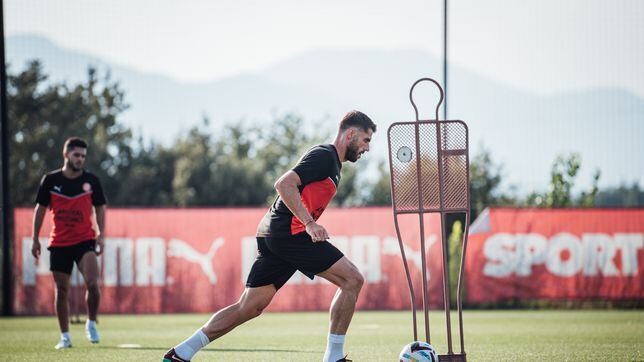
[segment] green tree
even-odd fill
[[[207,131],[209,123],[205,118],[202,127],[194,127],[184,136],[177,139],[171,149],[174,159],[174,175],[171,182],[172,186],[173,204],[181,206],[228,206],[237,205],[254,206],[268,204],[275,196],[274,183],[282,174],[295,165],[301,155],[309,148],[322,141],[324,135],[309,136],[302,128],[303,120],[297,115],[288,114],[276,118],[269,124],[262,128],[246,125],[242,122],[226,125],[218,135],[214,136]],[[349,205],[356,200],[356,168],[344,165],[341,184],[334,202],[338,205]]]
[[[595,206],[600,207],[644,207],[644,191],[640,188],[639,183],[636,182],[629,186],[624,184],[617,187],[604,189],[598,192],[595,198]]]
[[[289,113],[282,116],[275,117],[269,125],[261,130],[252,128],[253,138],[252,154],[258,163],[261,163],[266,172],[266,177],[273,182],[290,168],[294,166],[304,152],[316,144],[320,143],[329,138],[329,134],[324,134],[309,135],[303,128],[304,121],[300,115]]]
[[[471,220],[474,220],[483,209],[489,206],[514,204],[515,200],[512,196],[507,195],[500,192],[499,187],[502,181],[502,166],[495,163],[492,158],[491,153],[486,148],[482,147],[478,154],[470,160],[470,196]],[[381,162],[378,167],[378,174],[376,181],[367,185],[368,193],[364,196],[366,205],[391,205],[391,191],[389,170],[385,162]],[[400,183],[403,187],[398,190],[402,198],[410,200],[414,199],[412,194],[416,193],[415,171],[408,174],[410,175],[402,174]],[[427,173],[428,177],[437,180],[436,170]],[[427,164],[434,161],[428,161]]]
[[[207,130],[209,123],[208,119],[204,119],[202,125],[194,127],[183,137],[178,138],[171,149],[173,156],[174,165],[171,185],[172,195],[172,204],[179,206],[221,206],[244,205],[257,205],[264,202],[269,192],[269,184],[263,175],[264,171],[261,165],[253,161],[249,156],[251,149],[249,143],[244,140],[246,133],[243,127],[236,125],[226,126],[219,138],[214,138]]]
[[[599,191],[598,184],[601,174],[601,172],[597,169],[593,175],[593,179],[591,189],[588,191],[583,191],[580,196],[579,200],[578,205],[582,207],[591,207],[595,206],[596,200],[597,195]]]
[[[545,194],[533,193],[528,196],[525,203],[530,206],[551,207],[570,207],[575,206],[590,207],[594,205],[596,196],[598,192],[598,183],[601,175],[598,169],[593,176],[593,183],[590,190],[582,192],[579,199],[575,200],[572,190],[581,167],[581,156],[575,152],[569,155],[558,155],[551,169],[550,178],[549,189]]]
[[[62,166],[62,147],[65,139],[71,136],[80,136],[89,142],[88,156],[86,167],[100,178],[111,204],[124,202],[119,198],[120,178],[129,169],[132,153],[130,146],[131,131],[117,122],[117,116],[127,108],[123,94],[117,83],[112,83],[108,74],[99,79],[95,69],[89,67],[86,82],[72,86],[60,83],[56,84],[47,84],[47,76],[43,73],[41,64],[37,61],[31,61],[25,70],[15,75],[8,74],[7,94],[9,129],[9,135],[11,144],[10,173],[13,200],[14,205],[33,205],[40,180],[45,172]]]
[[[365,196],[365,204],[370,205],[384,205],[391,206],[391,179],[388,167],[385,162],[381,161],[378,165],[377,171],[378,173],[377,179],[366,187],[368,191]]]
[[[134,142],[130,130],[117,121],[127,106],[124,93],[117,83],[111,81],[109,74],[99,77],[95,69],[89,67],[86,81],[70,86],[64,83],[49,83],[39,61],[33,61],[20,73],[8,76],[8,95],[10,132],[12,154],[10,167],[13,201],[15,205],[32,205],[41,178],[45,172],[62,166],[62,146],[66,137],[79,136],[89,141],[88,157],[86,167],[100,178],[111,205],[164,206],[246,206],[267,204],[275,195],[273,185],[277,178],[294,165],[305,150],[331,136],[325,132],[313,134],[305,132],[303,118],[293,113],[275,117],[265,126],[248,126],[241,122],[225,125],[219,133],[210,133],[208,119],[177,138],[170,147],[151,142],[146,145],[141,138]],[[345,165],[342,182],[335,201],[336,205],[361,205],[364,197],[357,189],[359,166]]]
[[[357,206],[363,203],[361,196],[356,187],[356,184],[359,177],[358,173],[365,169],[360,164],[346,163],[343,163],[341,181],[336,194],[333,200],[334,205],[343,206]]]
[[[470,164],[470,193],[471,221],[474,221],[476,218],[486,207],[513,204],[515,200],[510,196],[504,195],[499,191],[499,187],[502,181],[502,165],[495,163],[489,150],[482,146],[479,153],[472,158]]]
[[[128,174],[120,176],[122,183],[120,188],[119,197],[123,205],[136,206],[176,206],[173,193],[173,182],[175,171],[175,164],[176,154],[170,149],[157,144],[153,142],[146,146],[141,138],[138,138],[138,147],[134,147],[136,151],[133,154],[132,160]]]
[[[571,190],[574,185],[575,178],[581,165],[581,160],[578,154],[572,154],[568,157],[558,156],[552,168],[551,173],[550,187],[545,199],[545,205],[549,207],[561,207],[572,206]]]

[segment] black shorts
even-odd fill
[[[87,240],[70,246],[54,247],[48,247],[50,254],[50,271],[62,272],[67,274],[71,274],[74,263],[78,264],[85,253],[95,251],[96,241],[94,240]]]
[[[314,243],[308,233],[303,232],[292,236],[282,237],[257,237],[258,251],[259,253],[248,276],[246,287],[258,287],[272,284],[279,290],[297,270],[301,272],[311,279],[317,274],[323,272],[329,268],[345,255],[328,241]]]

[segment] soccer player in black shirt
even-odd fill
[[[87,286],[86,298],[88,314],[86,325],[86,337],[93,343],[99,343],[99,336],[96,326],[96,322],[100,296],[98,281],[99,273],[97,255],[102,252],[104,243],[105,211],[106,200],[100,182],[96,176],[83,169],[87,151],[87,143],[79,138],[73,137],[66,140],[63,149],[64,164],[62,168],[48,173],[42,178],[37,197],[33,223],[33,236],[32,253],[35,258],[39,258],[41,251],[39,236],[42,223],[47,207],[51,210],[53,222],[48,249],[50,253],[50,266],[56,286],[55,303],[61,337],[55,349],[63,349],[72,347],[69,331],[69,311],[68,298],[70,287],[70,276],[75,262]],[[95,210],[99,233],[94,228],[92,219]]]
[[[344,161],[356,162],[369,148],[372,135],[377,127],[369,117],[358,111],[350,111],[341,121],[334,143],[317,145],[304,154],[295,167],[280,177],[275,184],[278,195],[259,225],[257,232],[258,255],[247,278],[246,288],[237,302],[215,313],[206,324],[187,339],[166,353],[162,361],[188,361],[202,348],[214,340],[224,335],[239,325],[259,315],[269,304],[276,293],[298,269],[312,280],[317,275],[338,286],[338,291],[333,299],[330,314],[330,326],[327,349],[323,358],[324,362],[346,361],[343,351],[345,335],[353,315],[358,295],[365,280],[356,266],[328,241],[329,237],[327,230],[317,220],[335,194],[340,181],[340,170]]]

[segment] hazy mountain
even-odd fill
[[[203,115],[209,116],[214,132],[218,130],[222,123],[239,121],[260,122],[271,119],[272,114],[293,111],[305,116],[309,128],[331,130],[344,112],[353,108],[362,110],[371,116],[380,126],[371,152],[382,160],[387,155],[386,128],[394,121],[413,120],[414,114],[409,101],[409,88],[416,79],[426,76],[433,77],[442,83],[442,63],[427,53],[411,50],[388,51],[369,49],[318,50],[305,53],[252,74],[245,74],[202,83],[182,83],[162,75],[142,72],[117,64],[112,64],[87,54],[62,48],[45,39],[34,36],[11,36],[6,41],[7,62],[11,64],[10,72],[19,71],[31,59],[41,59],[51,80],[74,83],[84,79],[88,65],[110,70],[112,79],[120,81],[131,107],[122,118],[124,122],[148,138],[169,142],[180,132],[199,122]],[[622,89],[613,88],[585,89],[574,92],[545,96],[534,94],[499,83],[453,64],[449,71],[448,107],[450,119],[460,119],[468,122],[473,155],[481,144],[492,150],[495,160],[504,164],[506,181],[519,185],[520,192],[546,188],[549,169],[556,155],[565,152],[580,152],[583,158],[580,185],[586,187],[595,168],[602,169],[602,186],[637,181],[644,185],[644,147],[640,141],[644,133],[644,100]],[[433,118],[438,94],[430,85],[423,85],[414,93],[423,119]]]
[[[315,119],[319,119],[327,110],[327,104],[342,105],[342,100],[331,95],[302,88],[296,85],[284,85],[276,84],[260,74],[250,74],[221,79],[213,82],[189,84],[181,83],[162,75],[142,72],[117,64],[112,64],[87,54],[61,48],[44,38],[32,36],[14,36],[7,39],[7,61],[14,72],[23,68],[29,60],[40,59],[51,81],[63,81],[69,83],[75,83],[86,79],[87,70],[89,65],[96,67],[104,74],[109,69],[112,80],[118,81],[126,92],[126,100],[132,107],[124,114],[123,121],[147,137],[166,142],[172,141],[180,130],[186,130],[192,125],[196,124],[206,115],[210,117],[215,128],[223,122],[233,122],[243,118],[253,120],[266,120],[273,112],[298,111],[309,116],[316,115]]]

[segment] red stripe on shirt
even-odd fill
[[[329,177],[323,180],[310,183],[305,186],[301,193],[301,199],[304,205],[312,217],[317,221],[329,203],[336,193],[336,187],[334,182]],[[306,227],[304,225],[298,218],[294,216],[291,222],[291,234],[293,235],[305,231]]]
[[[50,207],[54,220],[54,226],[51,231],[50,246],[56,247],[73,245],[86,240],[96,239],[96,232],[93,227],[92,218],[92,193],[90,192],[71,198],[52,192],[51,195]]]

